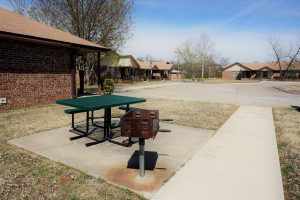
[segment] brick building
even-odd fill
[[[274,80],[279,79],[280,75],[280,68],[278,63],[242,63],[236,62],[226,66],[226,67],[222,69],[222,79],[227,80],[251,80],[255,79],[260,80],[265,79],[270,80]],[[289,71],[287,68],[288,67],[287,63],[282,62],[281,65],[281,73],[287,78],[285,79],[294,80],[299,80],[300,78],[300,65],[297,63],[290,67]]]
[[[58,99],[65,98],[76,97],[75,71],[76,71],[75,59],[78,54],[93,52],[98,52],[98,68],[100,65],[100,52],[109,50],[104,47],[51,27],[2,8],[0,8],[0,98],[7,103],[0,103],[0,110],[4,109],[17,108],[54,102]]]

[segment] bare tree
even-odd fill
[[[154,57],[148,54],[146,55],[145,55],[144,59],[146,62],[150,62],[149,63],[154,61]]]
[[[70,0],[32,0],[32,5],[28,12],[31,17],[37,20],[71,33],[87,40],[93,41],[115,50],[120,50],[131,35],[130,31],[133,23],[132,18],[133,0],[76,0],[78,1]]]
[[[275,63],[279,66],[280,76],[280,80],[284,80],[284,79],[288,78],[289,74],[290,74],[290,70],[294,67],[296,62],[298,62],[299,57],[300,53],[300,42],[299,42],[295,45],[291,45],[288,50],[280,43],[280,39],[279,37],[271,36],[269,38],[269,43],[272,48],[273,52],[273,55],[275,59]],[[282,68],[285,67],[285,69]]]
[[[9,0],[12,6],[15,11],[16,12],[23,15],[28,14],[26,13],[27,11],[27,7],[26,0]]]
[[[229,58],[227,57],[220,57],[219,60],[219,65],[224,68],[226,66],[230,63]]]
[[[201,76],[203,80],[205,72],[205,68],[206,69],[208,76],[207,74],[208,78],[210,76],[215,58],[215,52],[214,43],[204,32],[197,40],[191,39],[186,41],[179,47],[175,50],[175,55],[177,58],[177,63],[184,68],[187,73],[191,75],[193,81],[194,81],[196,77],[197,71],[201,71]]]
[[[214,60],[215,50],[214,46],[215,46],[214,42],[204,33],[197,39],[195,48],[197,56],[198,59],[201,64],[200,69],[201,67],[201,75],[202,81],[204,78],[204,72],[205,64],[209,62],[208,61]],[[211,68],[207,67],[208,71],[208,78],[210,75],[210,69]]]
[[[283,51],[282,46],[281,46],[279,37],[271,36],[269,38],[269,44],[271,45],[274,55],[276,61],[275,62],[277,65],[278,63],[280,74],[280,80],[284,79],[283,78],[282,67],[281,63],[282,64],[281,60],[285,58]]]
[[[286,68],[286,73],[284,75],[284,79],[288,78],[288,74],[289,75],[292,68],[295,67],[296,63],[300,62],[298,61],[300,53],[300,45],[299,43],[296,47],[296,48],[291,47],[287,55],[287,57],[289,61]]]
[[[133,0],[106,0],[104,4],[104,8],[101,12],[100,24],[99,25],[100,29],[99,34],[99,38],[98,42],[103,45],[111,48],[115,50],[120,50],[131,36],[131,29],[133,22],[131,13],[133,8],[134,2]]]
[[[175,56],[177,57],[178,63],[179,65],[183,67],[188,74],[191,75],[193,81],[195,80],[196,76],[196,70],[197,60],[197,56],[194,45],[194,40],[192,39],[185,41],[182,45],[175,50]]]

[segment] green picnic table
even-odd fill
[[[104,131],[104,135],[103,139],[99,140],[94,141],[96,142],[87,143],[86,146],[90,146],[96,144],[106,141],[112,142],[118,144],[125,146],[131,144],[123,144],[112,140],[111,129],[110,131],[111,123],[111,108],[114,107],[126,105],[127,105],[128,110],[130,104],[134,104],[144,102],[147,100],[143,98],[130,97],[126,96],[114,95],[96,95],[98,96],[83,97],[79,98],[65,99],[57,100],[56,103],[62,105],[73,107],[79,109],[85,110],[87,114],[86,119],[86,131],[83,136],[88,136],[89,134],[89,111],[93,111],[103,109],[105,110],[104,115],[104,125],[103,129]],[[127,141],[130,143],[131,141],[132,140]],[[93,121],[93,117],[92,115],[92,119]]]

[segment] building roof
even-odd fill
[[[274,62],[264,63],[242,63],[236,62],[231,64],[230,64],[224,67],[223,70],[225,70],[235,65],[240,65],[242,67],[247,68],[245,69],[252,71],[250,70],[256,71],[261,70],[265,68],[268,68],[274,70],[280,70],[279,65],[279,64]],[[281,66],[284,71],[287,67],[288,66],[287,63],[283,62],[281,62]],[[294,68],[292,69],[295,69],[300,70],[300,64],[296,64]]]
[[[150,62],[137,60],[137,62],[140,66],[140,69],[149,70],[153,69],[154,70],[171,70],[171,69],[173,66],[173,64],[170,64],[163,61],[155,61],[151,63]]]
[[[118,63],[118,67],[125,67],[140,68],[140,66],[134,57],[130,55],[126,55],[124,56],[120,56],[119,62]]]
[[[15,37],[20,39],[25,38],[25,39],[41,41],[45,41],[53,43],[58,43],[67,45],[77,47],[96,50],[100,51],[100,50],[104,51],[109,49],[71,34],[57,29],[29,18],[16,13],[5,9],[0,7],[0,37],[6,36],[10,36]]]
[[[245,66],[250,69],[253,70],[259,70],[263,68],[268,67],[270,63],[241,63],[241,65]]]
[[[155,61],[157,62],[152,62],[153,67],[157,67],[159,71],[160,70],[171,70],[171,69],[173,66],[173,64],[171,64],[161,61]]]
[[[143,61],[137,60],[138,65],[139,63],[140,69],[148,70],[151,70],[151,66],[150,62]]]

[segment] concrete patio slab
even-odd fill
[[[69,132],[69,127],[65,127],[31,135],[11,140],[8,142],[53,160],[81,170],[96,177],[99,177],[117,185],[131,189],[149,198],[154,194],[163,183],[166,180],[188,160],[207,142],[213,133],[213,131],[174,125],[165,123],[161,123],[161,128],[171,129],[172,133],[159,133],[155,139],[146,140],[145,150],[146,152],[146,174],[144,178],[139,178],[138,165],[138,143],[129,148],[106,142],[85,148],[85,143],[91,142],[90,138],[82,138],[71,142],[69,138],[76,135],[73,133]],[[97,130],[93,134],[101,136],[103,133]]]
[[[223,125],[216,133],[194,157],[190,160],[165,184],[160,189],[152,199],[251,199],[260,199],[264,200],[269,199],[284,199],[277,145],[273,121],[272,108],[266,107],[241,106]]]

